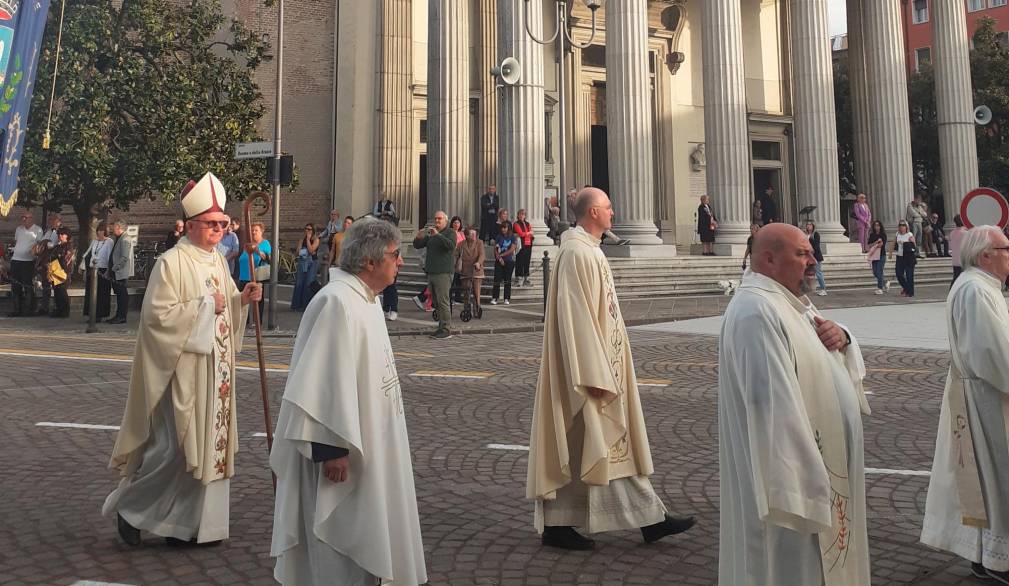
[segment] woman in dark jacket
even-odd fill
[[[813,249],[814,257],[817,262],[815,270],[818,283],[818,288],[816,292],[817,296],[826,296],[827,294],[822,269],[822,265],[823,257],[820,245],[820,236],[816,230],[814,222],[808,220],[805,231]]]
[[[703,248],[702,256],[714,256],[713,247],[715,240],[715,234],[717,227],[717,220],[712,211],[709,204],[709,198],[706,194],[700,197],[701,202],[698,208],[697,217],[697,231],[700,236]]]

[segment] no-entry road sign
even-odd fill
[[[1009,205],[1004,197],[996,190],[989,188],[978,188],[969,192],[961,203],[960,210],[960,216],[966,227],[970,228],[981,225],[994,225],[1004,229],[1009,222]]]

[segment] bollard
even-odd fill
[[[89,302],[89,311],[88,324],[86,329],[86,333],[95,333],[99,331],[96,325],[97,299],[97,283],[98,279],[97,268],[91,265],[88,269],[90,277],[90,283],[88,288]]]
[[[542,263],[543,273],[543,316],[542,321],[545,321],[550,278],[550,260],[548,252],[546,249],[543,253],[543,259]]]

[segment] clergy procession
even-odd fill
[[[872,582],[863,423],[872,417],[865,385],[867,367],[853,330],[828,318],[811,302],[817,264],[808,235],[790,224],[774,223],[759,229],[752,242],[750,264],[724,313],[717,348],[717,581],[720,586],[867,585]],[[379,294],[395,280],[403,265],[401,233],[390,221],[363,217],[348,228],[328,284],[310,302],[297,330],[275,425],[265,402],[274,499],[269,554],[274,560],[273,579],[284,585],[416,585],[429,583],[428,560],[439,558],[438,546],[424,543],[425,511],[418,503],[407,404]],[[178,553],[230,541],[232,480],[244,472],[235,466],[238,442],[236,357],[242,350],[247,320],[262,299],[262,286],[254,281],[237,290],[217,245],[228,222],[226,188],[211,172],[185,186],[179,196],[187,234],[157,262],[143,302],[125,408],[109,464],[122,478],[101,507],[127,546],[144,549],[160,538]],[[599,535],[625,531],[640,532],[642,547],[692,529],[699,522],[689,503],[662,499],[671,487],[652,484],[656,472],[631,345],[609,263],[599,247],[615,216],[606,192],[589,186],[572,198],[575,227],[564,232],[548,290],[540,364],[533,397],[526,477],[527,526],[548,551],[596,551]],[[1001,287],[1009,277],[1009,239],[996,227],[971,228],[961,244],[962,273],[949,292],[945,314],[951,350],[920,541],[969,561],[972,576],[1009,585],[1009,309]],[[653,583],[679,584],[674,566]],[[662,546],[677,549],[689,543],[689,536]],[[262,360],[260,321],[252,319]]]

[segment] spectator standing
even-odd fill
[[[498,213],[500,206],[500,199],[496,191],[496,186],[489,185],[485,194],[481,196],[480,201],[481,214],[480,217],[480,239],[485,242],[491,243],[494,239],[497,233]]]
[[[230,229],[235,236],[238,243],[238,249],[233,260],[230,263],[231,272],[236,288],[239,281],[238,264],[237,260],[244,248],[242,244],[243,235],[240,221],[238,217],[231,218]]]
[[[826,296],[827,294],[822,268],[823,257],[820,244],[820,236],[816,230],[815,223],[811,221],[807,221],[805,229],[805,232],[812,248],[814,257],[816,261],[815,272],[818,283],[818,288],[815,295],[822,296]]]
[[[872,216],[871,211],[867,203],[867,199],[864,193],[859,193],[856,198],[856,201],[853,207],[853,212],[855,219],[855,228],[857,240],[860,243],[863,253],[868,253],[867,240],[872,220]]]
[[[898,281],[901,285],[901,296],[914,297],[914,268],[917,261],[917,241],[914,235],[909,230],[908,222],[901,220],[898,225],[898,232],[895,236],[894,246],[891,253],[896,253],[896,274]]]
[[[498,215],[494,229],[494,233],[492,237],[492,244],[496,239],[500,233],[500,229],[501,225],[505,222],[510,222],[510,211],[506,208],[501,208],[498,213]]]
[[[472,226],[466,230],[465,240],[457,247],[456,254],[458,271],[462,276],[463,302],[468,308],[471,294],[476,308],[480,308],[480,299],[482,283],[485,276],[484,266],[485,260],[485,254],[484,243],[478,237],[477,230]]]
[[[884,228],[882,224],[879,220],[874,220],[872,224],[872,228],[867,238],[867,258],[871,263],[873,274],[877,283],[876,295],[883,295],[887,287],[884,278],[884,272],[886,256],[886,248],[887,236]]]
[[[944,229],[937,213],[931,213],[929,220],[929,225],[931,228],[931,240],[936,252],[934,256],[945,257],[950,257],[949,242],[945,234]]]
[[[320,245],[320,239],[316,236],[314,225],[310,223],[305,225],[304,232],[296,246],[297,262],[297,273],[296,282],[291,301],[291,309],[295,311],[303,311],[307,306],[313,295],[313,290],[311,286],[315,281],[317,273],[317,252]]]
[[[746,247],[742,263],[742,269],[745,274],[747,267],[747,260],[751,258],[752,252],[753,242],[761,226],[755,223],[750,225],[750,235],[747,240]]]
[[[71,234],[69,228],[61,227],[57,232],[58,244],[51,250],[48,274],[53,289],[54,307],[50,314],[50,318],[68,318],[70,311],[69,298],[67,289],[73,269],[74,258],[76,254],[71,242]]]
[[[917,245],[921,243],[923,239],[923,225],[928,215],[927,207],[922,200],[921,195],[915,195],[913,200],[907,206],[905,219],[910,232],[913,236],[917,251]],[[917,256],[922,257],[923,253],[918,249]]]
[[[449,226],[448,218],[444,211],[439,210],[434,215],[434,224],[432,228],[418,230],[413,241],[414,249],[426,249],[425,267],[430,293],[434,298],[439,320],[439,327],[431,336],[436,339],[451,339],[451,311],[449,301],[449,292],[454,271],[454,252],[457,240],[453,230]]]
[[[759,227],[764,224],[763,218],[763,214],[762,203],[760,199],[755,199],[752,205],[751,218],[751,223]]]
[[[385,220],[391,222],[393,225],[398,226],[399,220],[397,211],[394,202],[384,194],[379,194],[372,209],[372,215],[376,218]],[[333,264],[337,264],[335,261]]]
[[[953,282],[955,282],[962,272],[961,261],[961,247],[962,241],[968,230],[964,226],[961,216],[958,214],[953,217],[955,227],[951,232],[948,238],[950,246],[950,250],[953,274]]]
[[[250,243],[253,249],[253,261],[256,272],[256,282],[265,283],[270,277],[270,261],[272,253],[272,246],[269,240],[264,239],[265,225],[259,222],[254,222],[250,227],[252,242]],[[247,284],[253,280],[249,268],[249,251],[244,249],[238,259],[239,281],[238,290],[245,292]],[[259,304],[259,313],[261,321],[266,303],[266,295],[263,295],[263,302]],[[269,295],[276,294],[272,290]]]
[[[116,220],[113,225],[113,234],[115,238],[110,255],[110,276],[112,280],[111,287],[116,294],[116,316],[106,322],[110,324],[126,324],[129,305],[129,294],[127,286],[127,280],[134,276],[134,245],[132,239],[125,234],[126,224],[124,220]]]
[[[510,305],[510,301],[512,281],[512,276],[515,266],[515,258],[518,245],[518,239],[512,231],[511,223],[506,220],[501,224],[500,233],[497,238],[495,248],[495,269],[491,305],[497,305],[500,292],[501,283],[504,282],[504,305]]]
[[[176,219],[173,230],[169,233],[164,242],[165,250],[172,249],[185,234],[185,222],[181,219]]]
[[[220,252],[227,262],[230,271],[234,273],[236,261],[241,252],[240,242],[237,234],[239,222],[235,219],[230,219],[224,234],[221,240],[216,246],[217,251]]]
[[[777,205],[774,198],[774,187],[768,186],[759,198],[762,206],[762,216],[764,224],[770,224],[778,221]]]
[[[96,227],[96,236],[91,242],[80,263],[80,268],[85,274],[85,291],[83,311],[83,316],[89,316],[92,284],[92,268],[96,270],[94,276],[99,280],[95,283],[96,295],[96,322],[108,318],[110,311],[110,282],[106,273],[109,265],[109,259],[113,242],[107,235],[107,225],[103,222]]]
[[[15,229],[15,243],[10,266],[10,277],[13,305],[9,317],[28,317],[34,304],[34,289],[33,280],[35,272],[36,256],[35,248],[43,235],[42,228],[34,223],[32,213],[25,212],[20,216],[21,224]]]
[[[50,299],[52,295],[52,284],[46,272],[49,262],[48,256],[51,251],[58,243],[59,238],[58,231],[62,224],[61,216],[57,213],[50,213],[48,217],[49,227],[43,235],[35,250],[38,260],[37,264],[40,274],[42,286],[42,293],[36,315],[43,316],[49,315],[50,310]]]
[[[531,284],[529,279],[534,235],[531,225],[526,219],[526,209],[519,209],[516,216],[516,220],[513,224],[512,228],[521,246],[516,256],[515,277],[517,282],[520,278],[522,281],[519,285],[523,287],[529,287]]]
[[[697,231],[700,237],[703,249],[702,255],[707,256],[715,256],[713,249],[713,245],[717,228],[717,219],[713,213],[710,206],[710,198],[706,195],[700,196],[700,203],[697,213]]]
[[[342,242],[344,237],[344,233],[352,225],[355,220],[353,216],[348,216],[343,220],[342,227],[342,231],[334,234],[330,241],[329,248],[329,257],[325,268],[326,278],[328,283],[328,276],[330,268],[339,266],[339,259],[342,249]]]
[[[462,303],[462,284],[460,272],[456,266],[454,270],[451,291],[451,298],[453,302]],[[456,235],[456,250],[465,239],[462,219],[458,216],[453,216],[449,224]]]
[[[332,245],[332,240],[335,235],[340,232],[344,224],[340,219],[341,215],[339,211],[333,208],[330,213],[330,218],[324,230],[319,235],[320,241],[326,245],[326,249],[329,250]],[[338,261],[335,259],[330,259],[330,265],[338,265]]]

